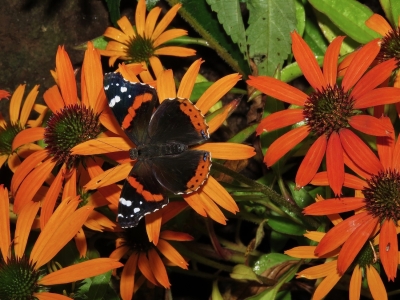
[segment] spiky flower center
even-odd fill
[[[47,144],[46,148],[51,154],[54,160],[60,164],[65,162],[69,168],[76,164],[79,156],[71,154],[70,150],[75,146],[81,143],[94,138],[102,131],[99,122],[99,114],[95,114],[92,109],[85,106],[76,104],[67,106],[60,111],[52,115],[49,120],[45,129],[44,140]]]
[[[154,54],[155,49],[154,49],[152,40],[148,38],[143,37],[139,35],[137,35],[130,41],[127,52],[130,58],[131,62],[136,63],[144,62],[148,62],[150,57],[152,57]]]
[[[15,137],[19,132],[23,130],[23,128],[19,125],[18,124],[12,125],[7,124],[4,128],[0,126],[0,155],[10,155],[12,152],[12,143]]]
[[[355,265],[359,265],[360,267],[364,268],[367,266],[377,263],[378,259],[378,255],[377,254],[378,250],[378,246],[374,246],[371,241],[367,241],[355,259],[353,264]]]
[[[129,228],[124,230],[123,236],[125,242],[123,243],[124,245],[129,247],[132,252],[140,252],[145,253],[149,251],[152,247],[154,247],[153,243],[149,242],[148,236],[146,230],[144,221],[141,221],[138,225],[137,227]]]
[[[378,54],[376,59],[380,62],[381,62],[394,58],[396,59],[398,63],[398,67],[400,67],[400,27],[397,28],[387,33],[385,37],[382,38],[381,47],[379,54]]]
[[[340,129],[349,127],[348,119],[357,113],[353,109],[353,100],[349,95],[349,93],[344,92],[342,88],[337,85],[333,86],[334,87],[328,86],[320,91],[318,90],[311,94],[305,102],[303,111],[304,117],[311,130],[315,135],[320,136],[324,134],[328,136],[334,131],[338,132]]]
[[[387,170],[378,173],[378,175],[374,175],[367,181],[368,187],[364,188],[363,193],[365,198],[366,208],[374,217],[378,218],[381,222],[388,219],[392,219],[396,224],[400,217],[400,173],[396,170]]]
[[[13,255],[5,261],[0,257],[0,299],[11,300],[24,300],[37,299],[32,295],[38,292],[42,292],[46,290],[45,288],[37,284],[40,274],[29,261],[27,257],[17,258]]]

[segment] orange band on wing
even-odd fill
[[[210,168],[211,166],[211,158],[209,153],[207,153],[206,156],[200,158],[200,160],[197,168],[195,172],[195,174],[186,185],[188,189],[187,192],[193,191],[193,192],[197,190],[198,188],[204,184],[208,177]]]
[[[198,110],[196,106],[192,104],[189,100],[185,99],[180,99],[181,103],[180,108],[186,115],[190,117],[191,122],[195,128],[197,132],[203,132],[204,134],[208,134],[208,126],[205,121],[204,117],[201,113],[200,110]]]
[[[128,108],[128,113],[125,117],[122,123],[122,128],[125,129],[129,128],[132,120],[133,120],[136,115],[136,110],[144,103],[152,100],[153,96],[153,95],[149,93],[145,93],[135,97],[133,101],[132,106]]]
[[[144,190],[144,188],[142,184],[137,181],[134,177],[130,176],[127,179],[129,183],[135,189],[137,193],[141,194],[146,201],[162,201],[164,198],[165,197],[161,194],[152,194],[151,192]]]

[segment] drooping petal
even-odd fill
[[[307,153],[300,165],[296,175],[295,181],[296,183],[296,188],[301,188],[306,185],[310,182],[317,172],[321,164],[323,158],[325,154],[327,146],[327,137],[323,134],[315,141],[307,152]]]
[[[300,68],[303,72],[304,76],[310,84],[315,90],[321,90],[327,86],[327,83],[317,62],[314,54],[310,48],[302,38],[297,32],[293,31],[291,34],[292,42],[292,48],[293,54]]]
[[[309,133],[309,126],[301,126],[290,131],[286,133],[273,142],[268,149],[265,155],[264,159],[264,163],[269,167],[275,163],[293,148],[307,137]]]
[[[312,204],[306,207],[302,212],[306,215],[324,215],[347,212],[358,209],[365,206],[365,198],[349,197],[344,198],[336,199],[329,199]]]
[[[155,285],[158,285],[158,283],[153,273],[153,271],[146,253],[140,253],[139,256],[138,263],[138,267],[141,272],[146,278],[148,280]]]
[[[371,218],[367,211],[357,214],[350,217],[345,220],[332,228],[326,233],[321,241],[316,248],[315,253],[318,256],[322,256],[334,250],[342,245],[358,227],[367,222],[370,221]]]
[[[171,246],[167,241],[161,239],[158,244],[157,247],[160,252],[169,260],[177,266],[181,267],[183,269],[187,269],[188,264],[185,260],[176,249]]]
[[[191,95],[196,79],[200,69],[200,67],[203,62],[200,58],[191,65],[183,77],[177,93],[177,97],[185,98],[189,99]]]
[[[107,258],[97,258],[66,267],[51,273],[39,279],[38,283],[44,285],[52,285],[68,283],[99,275],[109,271],[113,269],[118,268],[123,266],[123,264],[113,259]]]
[[[338,258],[338,271],[340,274],[344,274],[348,268],[353,262],[356,256],[357,256],[364,245],[373,232],[379,221],[378,218],[374,218],[368,214],[367,217],[362,224],[358,227],[354,231],[349,237],[347,241],[343,245]]]
[[[214,159],[221,159],[234,160],[247,159],[252,157],[256,154],[254,148],[250,146],[241,144],[224,142],[219,143],[208,143],[202,144],[198,146],[193,147],[192,149],[199,150],[203,150],[211,152],[211,157]]]
[[[168,11],[157,25],[152,34],[151,39],[153,40],[157,39],[160,35],[169,25],[172,21],[176,15],[178,10],[179,10],[182,5],[183,4],[176,4]]]
[[[335,196],[340,196],[345,176],[344,169],[343,150],[338,133],[334,131],[330,136],[327,144],[326,153],[327,174],[328,176],[330,186],[334,192]]]
[[[170,70],[172,69],[166,70],[158,75],[157,80],[157,92],[160,103],[165,100],[169,98],[176,98],[176,89],[172,70]]]
[[[229,211],[234,214],[239,211],[239,209],[236,203],[229,193],[226,190],[213,176],[209,176],[208,180],[207,181],[204,185],[202,191],[204,193],[211,199],[219,205],[225,209]]]
[[[287,109],[273,113],[262,120],[257,127],[256,134],[259,135],[263,132],[266,131],[266,132],[274,130],[295,124],[304,120],[304,115],[302,109]]]
[[[21,258],[24,254],[29,235],[32,227],[33,222],[35,218],[40,207],[40,202],[29,201],[25,204],[18,217],[18,220],[16,226],[14,242],[15,257]]]
[[[192,241],[194,238],[190,235],[186,233],[173,231],[169,230],[163,230],[160,234],[160,238],[165,240],[180,241]]]
[[[325,263],[308,268],[297,273],[297,278],[316,279],[322,278],[328,276],[328,275],[336,272],[337,265],[337,261],[333,260]]]
[[[138,261],[138,254],[136,253],[132,253],[129,257],[124,267],[121,275],[120,288],[120,293],[123,300],[127,300],[132,299],[133,295],[135,280],[135,275],[137,267]]]
[[[397,273],[398,259],[398,241],[397,237],[396,226],[391,218],[384,220],[380,230],[379,253],[380,259],[383,266],[386,274],[389,280],[390,281],[394,281]]]
[[[139,0],[136,8],[135,15],[135,20],[136,30],[138,34],[139,35],[143,37],[144,35],[145,29],[146,9],[146,1],[144,0]]]
[[[312,259],[316,259],[318,258],[314,253],[316,246],[299,246],[285,251],[284,253],[287,255],[298,258]]]
[[[345,92],[349,91],[358,81],[362,77],[365,72],[370,66],[379,52],[380,50],[380,44],[379,39],[375,39],[362,47],[355,55],[353,59],[347,69],[342,82],[342,87]]]
[[[80,228],[74,237],[75,244],[79,253],[79,257],[81,258],[85,257],[87,252],[87,248],[86,237],[84,232],[82,228]]]
[[[159,210],[149,214],[145,215],[146,230],[149,240],[149,242],[153,242],[154,245],[157,245],[159,241],[161,227],[162,217],[162,212],[163,211]]]
[[[384,124],[381,120],[369,115],[355,115],[348,119],[349,124],[354,128],[366,134],[376,136],[388,136],[392,131],[393,133],[393,127],[391,124],[389,125]]]
[[[45,128],[41,127],[37,127],[35,128],[28,128],[23,130],[17,134],[13,140],[12,145],[12,149],[14,150],[21,146],[25,144],[30,143],[41,140],[44,138]]]
[[[342,43],[345,37],[343,36],[337,36],[331,43],[328,47],[326,52],[325,55],[323,65],[323,73],[325,80],[326,84],[331,86],[332,88],[336,83],[337,79],[338,59],[339,54]]]
[[[390,104],[395,103],[400,101],[400,96],[397,88],[389,87],[378,88],[373,90],[368,93],[361,96],[357,99],[355,99],[354,106],[355,109],[362,109],[379,105]]]
[[[19,119],[19,122],[22,127],[25,127],[26,123],[34,105],[34,103],[38,94],[38,91],[39,85],[35,85],[29,93],[25,100],[25,101],[23,105]]]
[[[207,217],[207,213],[205,207],[202,202],[198,193],[191,193],[193,194],[185,195],[183,196],[184,200],[200,215],[204,217]]]
[[[237,82],[241,79],[241,75],[235,73],[225,76],[218,80],[209,87],[200,97],[196,103],[196,107],[204,114],[206,114],[212,106],[220,100],[230,89],[234,87]]]
[[[361,285],[362,277],[361,269],[359,265],[356,265],[354,268],[351,278],[349,288],[349,296],[350,300],[359,300],[360,298]]]
[[[390,77],[391,73],[396,68],[397,64],[396,59],[391,59],[378,64],[374,67],[359,80],[356,84],[354,88],[351,92],[349,98],[357,99],[363,95],[368,93]]]
[[[9,199],[7,187],[6,189],[3,184],[0,184],[0,232],[2,232],[2,237],[0,240],[0,248],[4,261],[7,261],[7,259],[11,243],[10,227],[10,223],[9,212],[10,212],[9,205]]]
[[[162,213],[162,224],[164,224],[177,215],[189,206],[188,205],[185,201],[176,201],[169,203],[167,206],[161,209]]]
[[[381,163],[375,155],[365,143],[355,134],[350,130],[344,129],[339,132],[340,140],[344,150],[351,160],[357,165],[365,171],[370,174],[378,174],[379,171],[383,170],[383,167]]]
[[[207,121],[208,126],[209,126],[208,130],[209,134],[211,134],[215,132],[226,120],[231,113],[236,109],[240,102],[240,100],[239,99],[235,99],[228,104],[219,109],[212,114],[212,119],[209,121]]]
[[[226,219],[223,213],[220,209],[216,204],[217,203],[205,193],[203,192],[204,193],[199,193],[200,198],[203,206],[204,207],[207,214],[210,218],[219,223],[225,225],[226,223]]]
[[[105,227],[106,228],[111,230],[115,228],[116,224],[109,219],[104,215],[94,210],[90,213],[90,214],[87,220],[84,224],[87,227],[92,230],[101,231],[103,231]]]
[[[159,255],[155,249],[150,249],[148,253],[149,261],[149,263],[155,277],[160,284],[165,288],[169,288],[170,286],[167,273],[164,265]]]
[[[341,278],[342,276],[336,271],[331,272],[333,273],[328,274],[328,276],[324,279],[322,281],[318,286],[315,291],[313,295],[313,299],[322,299],[328,294]]]
[[[365,22],[366,26],[378,33],[383,37],[393,30],[390,25],[383,16],[382,16],[378,14],[374,14]]]
[[[299,106],[303,106],[308,95],[288,84],[272,77],[262,76],[255,77],[253,76],[249,76],[250,79],[245,82],[249,85],[274,98],[278,99],[287,103],[292,104]]]
[[[366,272],[368,285],[370,289],[371,294],[374,299],[387,300],[388,298],[387,294],[386,289],[382,281],[381,276],[377,271],[372,265],[367,265],[366,268]]]
[[[395,149],[395,131],[392,124],[390,119],[387,117],[381,116],[380,120],[384,125],[392,129],[391,130],[391,131],[387,136],[383,137],[377,137],[377,141],[376,139],[378,154],[379,158],[385,170],[392,168],[394,156],[393,153]]]
[[[58,81],[65,106],[70,105],[76,104],[78,99],[77,96],[77,91],[75,75],[73,69],[72,64],[69,57],[63,46],[59,46],[57,51],[56,58],[56,69]]]
[[[147,38],[151,38],[152,35],[158,18],[161,12],[161,8],[159,7],[153,7],[155,8],[151,9],[146,19],[144,37]]]

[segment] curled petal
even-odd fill
[[[120,290],[121,295],[122,299],[132,299],[133,295],[135,280],[135,275],[138,263],[138,254],[136,253],[132,253],[129,257],[124,267],[121,275]]]

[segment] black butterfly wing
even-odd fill
[[[177,98],[164,100],[159,106],[153,115],[150,121],[148,130],[151,141],[151,143],[168,143],[173,142],[182,143],[186,145],[192,145],[200,143],[208,139],[209,138],[208,127],[203,116],[197,107],[187,99],[182,99]]]
[[[121,126],[136,145],[140,145],[145,143],[148,137],[148,125],[156,105],[158,104],[158,100],[156,90],[151,86],[146,84],[130,82],[124,79],[120,73],[107,73],[104,78],[104,88],[108,101],[109,105],[117,120]]]
[[[184,152],[176,155],[157,157],[153,159],[153,170],[155,177],[162,186],[173,193],[178,194],[186,194],[191,193],[199,189],[207,180],[211,166],[211,156],[209,152],[197,150],[188,150]]]
[[[141,218],[146,215],[156,211],[168,204],[168,199],[165,190],[156,179],[153,171],[151,163],[143,161],[138,161],[131,171],[123,186],[118,207],[118,222],[122,228],[129,228],[137,226]]]

